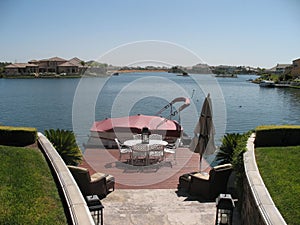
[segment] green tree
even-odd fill
[[[9,62],[0,62],[0,76],[1,78],[4,74],[5,70],[5,66],[12,64]]]
[[[53,145],[64,161],[67,165],[78,165],[82,160],[82,155],[81,151],[76,142],[75,136],[73,132],[74,131],[70,131],[61,129],[53,130],[55,129],[51,129],[49,130],[45,130],[45,134],[46,136]]]

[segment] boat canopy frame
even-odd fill
[[[179,119],[179,124],[181,123],[180,118],[180,112],[186,108],[190,105],[190,99],[185,97],[178,97],[174,99],[166,105],[155,114],[155,116],[161,116],[162,112],[163,112],[169,108],[170,108],[170,113],[168,117],[166,117],[166,120],[172,120],[172,117],[176,116],[178,113]],[[184,104],[180,106],[177,110],[173,111],[173,107],[171,106],[178,102],[184,102]]]

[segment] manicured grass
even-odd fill
[[[67,224],[67,219],[66,219],[62,203],[60,198],[54,181],[49,168],[41,152],[37,149],[16,147],[0,146],[0,224]]]
[[[293,147],[274,147],[256,148],[256,155],[258,167],[265,184],[275,204],[286,221],[290,225],[295,224],[300,224],[300,178],[300,170],[299,166],[300,154],[300,146]]]

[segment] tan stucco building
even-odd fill
[[[83,74],[86,69],[82,62],[84,62],[83,61],[77,58],[72,58],[71,60],[67,60],[59,57],[51,57],[53,58],[38,60],[32,60],[27,63],[17,63],[11,64],[5,67],[5,71],[6,75],[28,75],[35,74],[33,75],[54,74]]]
[[[300,58],[299,58],[295,60],[293,60],[293,62],[291,71],[291,75],[294,77],[300,77]]]

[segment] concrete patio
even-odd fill
[[[110,174],[114,176],[116,180],[116,190],[100,201],[105,207],[103,211],[105,225],[134,224],[140,225],[147,224],[164,224],[168,225],[187,224],[204,224],[206,225],[215,224],[216,209],[215,202],[206,202],[194,197],[189,196],[184,192],[178,192],[177,188],[179,177],[182,174],[198,170],[199,164],[199,154],[194,153],[186,148],[179,148],[177,152],[176,164],[171,157],[167,159],[167,164],[157,167],[133,167],[125,163],[126,158],[120,162],[118,158],[118,151],[115,149],[86,149],[84,156],[85,160],[82,166],[89,168],[90,171]]]
[[[202,202],[195,198],[191,198],[183,193],[178,193],[176,189],[119,189],[109,194],[106,198],[101,201],[104,206],[104,224],[107,225],[132,224],[141,225],[156,224],[175,225],[190,224],[188,225],[196,224],[211,225],[215,224],[215,219],[216,211],[215,202]]]

